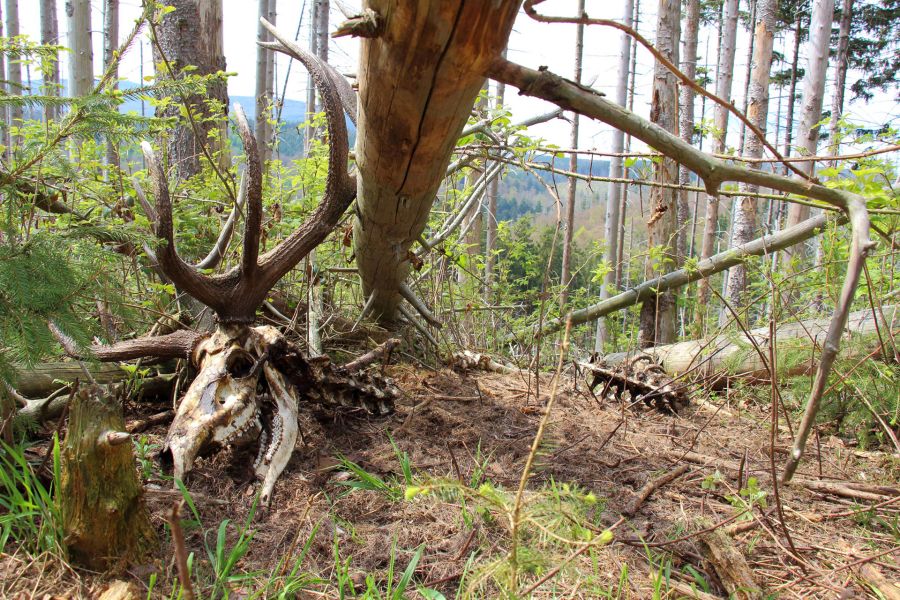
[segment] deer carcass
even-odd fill
[[[355,121],[355,99],[347,81],[330,66],[307,53],[272,29],[276,41],[264,45],[292,56],[307,66],[322,97],[329,139],[329,168],[323,199],[309,220],[266,254],[259,255],[262,208],[263,171],[256,143],[241,107],[235,106],[238,128],[247,157],[246,215],[241,263],[223,274],[207,275],[183,260],[175,250],[171,201],[163,167],[149,144],[142,144],[154,190],[155,206],[146,205],[158,241],[154,257],[164,275],[178,288],[214,310],[218,326],[213,333],[182,331],[162,336],[141,338],[108,346],[93,346],[92,353],[98,360],[113,361],[150,357],[189,359],[198,372],[179,405],[161,457],[172,466],[176,479],[183,479],[201,453],[220,447],[260,442],[255,471],[262,480],[261,501],[268,504],[277,479],[290,458],[298,433],[298,405],[302,402],[358,406],[380,415],[390,410],[397,391],[389,379],[360,370],[340,368],[323,359],[308,359],[272,326],[253,326],[256,312],[272,287],[328,236],[356,195],[356,179],[348,171],[348,139],[344,111]],[[78,352],[63,340],[70,353]]]

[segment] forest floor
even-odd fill
[[[564,373],[524,502],[531,521],[519,531],[519,591],[536,598],[729,598],[885,598],[900,597],[900,459],[888,453],[858,451],[833,436],[813,441],[794,483],[779,487],[780,512],[771,476],[771,449],[779,471],[792,438],[783,430],[771,444],[768,409],[742,401],[736,394],[699,397],[675,416],[642,407],[595,399],[579,378]],[[197,597],[295,597],[299,598],[346,597],[399,597],[499,597],[498,586],[508,574],[510,534],[504,507],[511,503],[552,388],[550,376],[541,378],[538,403],[533,376],[396,367],[389,369],[405,396],[392,416],[378,419],[349,414],[301,418],[303,439],[279,481],[271,509],[250,519],[255,494],[246,471],[253,458],[222,453],[203,461],[187,484],[201,522],[185,524],[186,546],[193,554]],[[148,505],[163,542],[152,561],[114,576],[72,571],[50,557],[0,556],[0,597],[61,598],[98,597],[113,578],[132,582],[141,597],[171,597],[176,578],[172,544],[164,521],[179,495],[148,461]],[[644,485],[676,469],[680,476],[656,489],[631,517],[620,520]],[[413,559],[419,559],[405,596],[391,593],[404,585],[402,574]],[[161,443],[167,427],[162,425],[146,433],[145,450]],[[615,525],[615,539],[607,546],[590,534]],[[244,546],[237,539],[245,522],[253,538]],[[225,538],[217,542],[220,523],[228,519]],[[232,569],[224,571],[228,555],[237,559]],[[757,587],[762,593],[740,592],[740,586]],[[154,572],[157,581],[151,594],[147,588]],[[215,569],[227,575],[214,585]],[[161,406],[144,406],[149,415]]]

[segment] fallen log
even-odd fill
[[[70,384],[76,380],[84,380],[86,376],[78,362],[51,362],[36,365],[28,368],[22,367],[17,370],[13,385],[16,391],[23,396],[31,398],[39,398],[48,396],[66,384]],[[108,364],[89,364],[85,365],[96,383],[101,384],[117,383],[132,378],[133,374],[118,364],[110,363]],[[140,388],[144,393],[151,394],[164,392],[172,387],[172,375],[166,374],[145,378],[141,382]]]
[[[725,380],[723,374],[762,382],[769,380],[769,372],[747,335],[740,332],[733,335],[718,335],[710,338],[642,349],[640,352],[654,356],[660,363],[666,372],[673,376],[690,371],[713,385]],[[853,338],[865,340],[861,347],[844,344],[842,356],[866,355],[878,349],[880,341],[876,335],[879,326],[885,336],[885,330],[900,332],[900,311],[898,305],[884,306],[876,321],[871,309],[851,313],[844,331]],[[829,317],[805,321],[780,324],[776,329],[776,343],[789,340],[819,346],[824,342],[830,321]],[[818,354],[810,354],[812,360],[778,369],[781,376],[790,376],[811,372],[818,365]],[[751,340],[762,348],[768,348],[770,344],[769,327],[750,330]],[[634,356],[635,351],[605,355],[604,362],[610,365],[620,364]]]

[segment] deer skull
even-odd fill
[[[223,327],[198,343],[192,353],[192,360],[199,371],[179,406],[161,455],[163,462],[172,465],[175,479],[183,479],[191,470],[197,457],[230,446],[241,447],[259,441],[259,453],[255,466],[256,474],[263,482],[261,498],[264,504],[269,500],[276,480],[288,462],[298,434],[297,419],[298,404],[295,390],[277,370],[266,364],[267,357],[266,348],[281,336],[271,327]]]

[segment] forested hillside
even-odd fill
[[[900,598],[900,34],[898,0],[339,1],[109,0],[3,0],[0,20],[0,598],[198,599],[203,598],[618,598]]]

